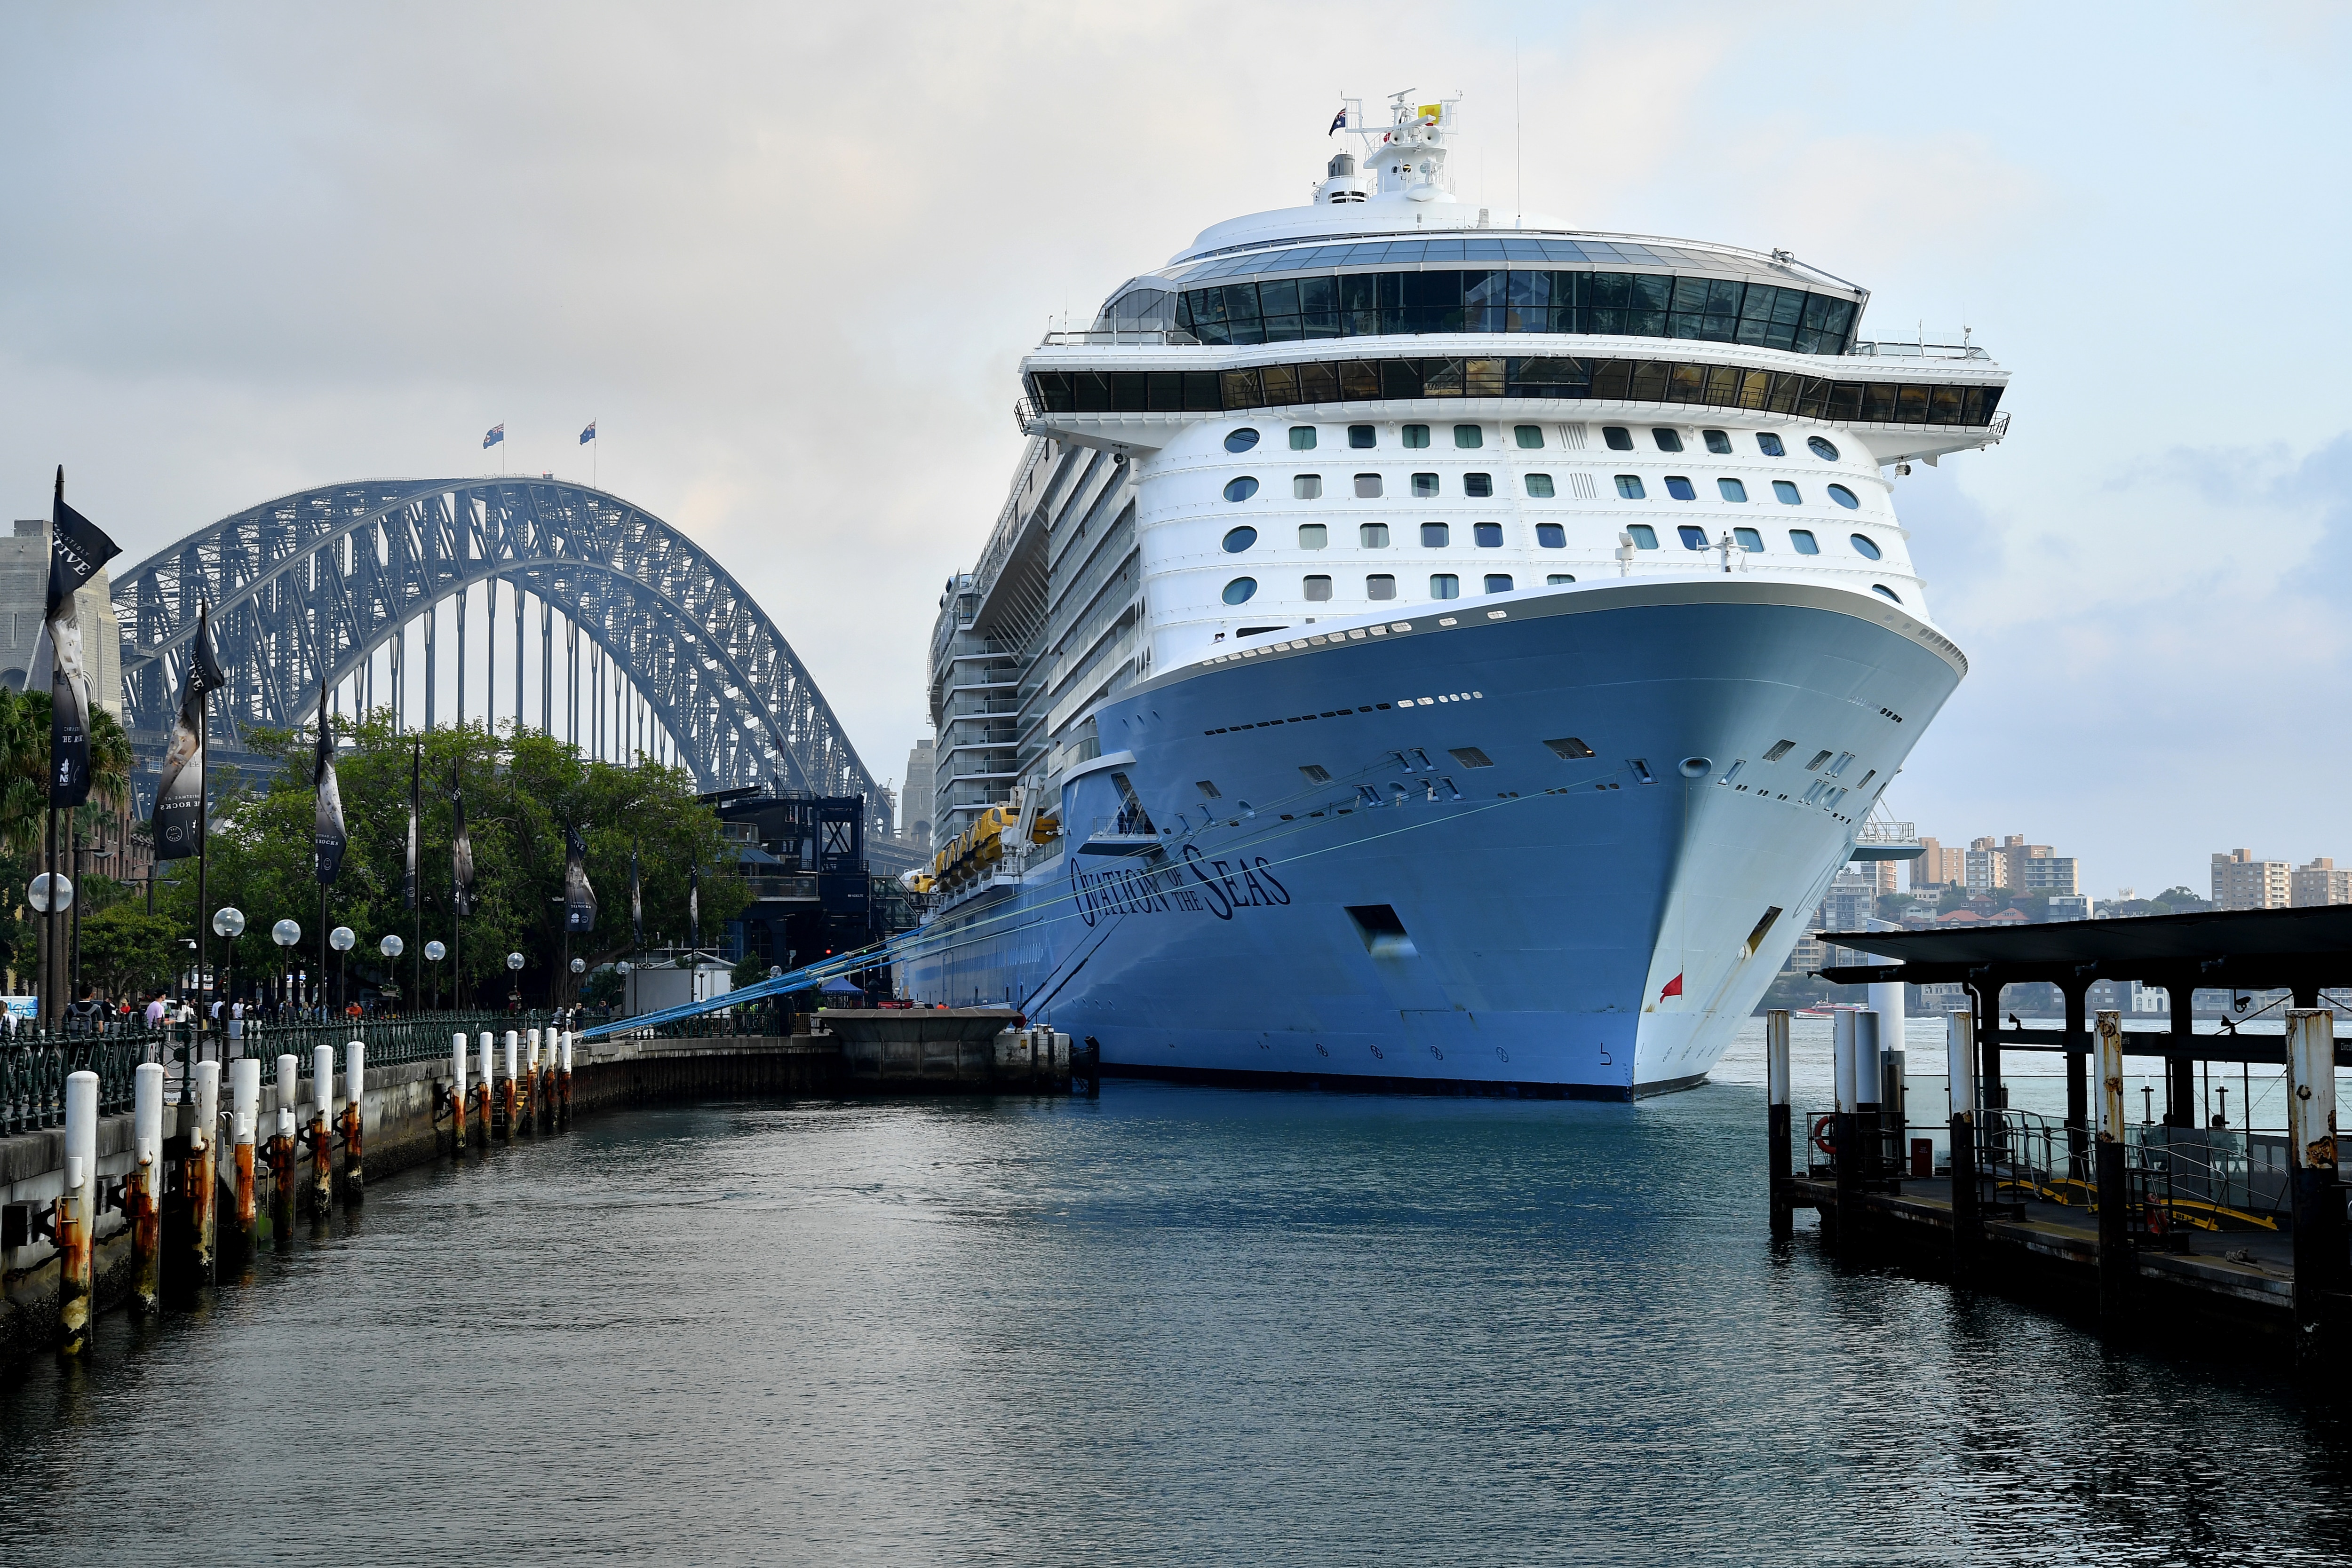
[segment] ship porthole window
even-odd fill
[[[1538,523],[1536,531],[1538,548],[1557,549],[1565,548],[1564,529],[1561,525],[1551,523]]]
[[[1495,522],[1480,522],[1474,525],[1475,542],[1479,549],[1499,549],[1503,543],[1501,525]]]
[[[1868,559],[1876,560],[1882,559],[1882,552],[1877,545],[1866,536],[1857,533],[1850,536],[1850,541],[1855,550]]]
[[[1294,499],[1311,500],[1319,498],[1323,494],[1321,476],[1313,474],[1302,474],[1294,476]]]
[[[1349,425],[1349,443],[1351,449],[1370,449],[1376,445],[1377,437],[1375,426],[1367,423]]]
[[[1391,601],[1396,595],[1394,576],[1386,574],[1376,574],[1366,577],[1367,598],[1371,601]]]
[[[1411,477],[1411,489],[1412,497],[1421,498],[1434,497],[1440,494],[1439,476],[1433,473],[1415,473]]]
[[[1514,578],[1508,574],[1486,574],[1485,578],[1485,591],[1489,594],[1514,591]]]
[[[1450,541],[1450,529],[1448,524],[1442,522],[1425,522],[1421,525],[1421,543],[1423,548],[1446,548]]]
[[[1258,443],[1260,438],[1259,432],[1253,428],[1242,427],[1230,432],[1224,439],[1225,449],[1230,452],[1240,453],[1253,449]]]
[[[1328,548],[1328,532],[1326,525],[1319,524],[1299,525],[1297,531],[1298,549],[1318,550]]]
[[[1547,586],[1557,586],[1573,584],[1577,579],[1571,574],[1551,574],[1546,578]]]
[[[1327,575],[1309,575],[1303,579],[1304,597],[1308,601],[1328,601],[1332,597],[1332,579]]]
[[[1360,526],[1360,546],[1369,549],[1386,549],[1390,543],[1389,527],[1383,523],[1369,523]]]
[[[1680,500],[1692,500],[1696,498],[1696,489],[1687,476],[1667,476],[1665,481],[1669,496],[1673,498]]]
[[[1615,476],[1616,490],[1622,498],[1633,499],[1644,499],[1645,492],[1641,477],[1632,475],[1619,475]]]
[[[1256,591],[1257,583],[1254,578],[1241,577],[1231,580],[1224,587],[1222,596],[1223,602],[1229,605],[1239,605],[1250,600]]]
[[[1703,551],[1709,548],[1704,528],[1694,526],[1685,525],[1678,528],[1678,535],[1685,549],[1696,551]]]
[[[1382,476],[1379,473],[1357,474],[1353,481],[1355,496],[1359,498],[1380,498],[1383,493]]]
[[[1794,506],[1801,504],[1801,497],[1797,486],[1791,481],[1777,480],[1773,482],[1774,496],[1782,504]]]
[[[1633,443],[1629,430],[1624,427],[1604,426],[1603,431],[1605,444],[1609,450],[1633,451]]]
[[[1402,428],[1402,441],[1404,447],[1411,449],[1427,448],[1430,444],[1430,434],[1428,425],[1421,423],[1406,423]]]
[[[1726,432],[1717,429],[1709,429],[1702,432],[1706,451],[1717,455],[1731,455],[1732,447],[1729,436]]]
[[[1723,499],[1729,502],[1745,503],[1748,499],[1744,483],[1738,478],[1723,477],[1717,480],[1718,491]]]
[[[1839,449],[1834,444],[1820,436],[1808,437],[1808,447],[1812,454],[1824,461],[1836,462],[1840,457]]]
[[[1492,475],[1486,473],[1470,473],[1464,476],[1465,496],[1473,498],[1490,498],[1493,494],[1493,485]]]
[[[1541,449],[1545,444],[1540,425],[1520,424],[1514,427],[1515,441],[1520,449]]]
[[[1781,440],[1778,434],[1770,432],[1761,432],[1757,434],[1758,448],[1764,455],[1777,457],[1784,455],[1785,452]]]
[[[1741,549],[1751,553],[1761,553],[1765,549],[1759,530],[1750,528],[1736,528],[1733,531],[1736,540]]]
[[[1475,424],[1458,424],[1454,427],[1454,446],[1458,449],[1477,449],[1483,446],[1483,427]]]
[[[1789,534],[1792,547],[1798,553],[1805,555],[1816,555],[1820,554],[1818,543],[1812,531],[1804,529],[1794,529]]]
[[[1247,550],[1256,542],[1258,536],[1256,528],[1249,527],[1238,527],[1228,531],[1221,543],[1225,553],[1238,553]]]
[[[1890,601],[1898,604],[1903,603],[1899,597],[1894,591],[1883,584],[1873,584],[1873,591]]]
[[[1660,452],[1679,453],[1684,449],[1678,432],[1672,428],[1659,427],[1653,430],[1654,439]]]
[[[1525,476],[1525,486],[1528,496],[1532,498],[1552,498],[1556,494],[1553,478],[1551,475],[1532,473]]]
[[[1841,485],[1832,484],[1827,488],[1829,496],[1836,503],[1846,509],[1856,509],[1859,506],[1858,498],[1852,490]]]
[[[1642,549],[1655,549],[1659,548],[1655,531],[1647,524],[1633,524],[1626,530],[1635,546]]]
[[[1452,600],[1459,597],[1459,577],[1453,574],[1433,574],[1430,579],[1430,597],[1434,600]]]
[[[1317,429],[1313,426],[1293,426],[1288,433],[1290,449],[1296,451],[1316,450],[1317,445]]]
[[[1223,497],[1229,502],[1243,502],[1254,497],[1259,487],[1257,479],[1245,476],[1236,477],[1228,482],[1223,490]]]

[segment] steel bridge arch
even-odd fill
[[[824,795],[865,795],[871,819],[886,800],[803,664],[756,601],[702,548],[645,509],[600,489],[541,478],[367,480],[300,491],[259,504],[189,535],[115,580],[111,598],[123,635],[124,722],[135,744],[160,745],[172,721],[174,680],[202,601],[210,602],[215,640],[230,682],[218,697],[236,734],[255,727],[295,727],[314,717],[321,675],[332,685],[359,672],[385,643],[460,591],[499,580],[551,602],[613,661],[656,713],[706,790],[772,781]]]

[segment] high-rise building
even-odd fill
[[[2246,849],[2239,848],[2227,854],[2214,853],[2211,857],[2211,899],[2216,909],[2226,911],[2290,907],[2292,901],[2294,866],[2285,860],[2254,860]]]
[[[37,650],[47,592],[50,520],[36,518],[16,520],[13,537],[0,538],[0,683],[23,691]],[[76,601],[91,692],[96,703],[120,720],[122,711],[121,639],[111,603],[110,575],[103,568],[76,593]]]
[[[931,737],[916,740],[908,755],[898,819],[901,841],[927,853],[932,848],[931,821],[936,796],[936,760],[935,741]]]
[[[2290,878],[2290,904],[2297,907],[2352,904],[2352,868],[2338,869],[2330,858],[2315,858],[2310,863],[2294,869]]]
[[[1919,841],[1923,846],[1923,854],[1910,862],[1909,888],[1914,892],[1950,885],[1963,884],[1965,881],[1965,851],[1943,846],[1936,838],[1924,837]]]

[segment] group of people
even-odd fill
[[[199,1005],[184,998],[174,998],[168,989],[158,988],[143,1005],[130,998],[112,998],[102,996],[95,987],[88,986],[65,1009],[64,1029],[70,1034],[104,1034],[144,1028],[148,1032],[198,1021]],[[304,1007],[287,999],[256,997],[209,1000],[201,1009],[210,1027],[236,1039],[247,1020],[278,1024],[320,1019],[326,1010],[320,1007]],[[341,1016],[354,1024],[389,1011],[373,1002],[353,999],[340,1009]]]

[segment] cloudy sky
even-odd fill
[[[1865,333],[1949,339],[1965,323],[2014,373],[2009,441],[1906,480],[1897,494],[1940,621],[1971,654],[1974,673],[1919,747],[1889,804],[1946,841],[2014,831],[2080,856],[2094,891],[2204,883],[2212,850],[2352,860],[2344,574],[2352,548],[2352,380],[2345,367],[2349,16],[2338,7],[1889,6],[1187,6],[42,5],[0,5],[0,500],[34,517],[61,460],[79,502],[138,559],[207,521],[293,488],[362,476],[481,473],[480,432],[503,420],[512,469],[585,476],[578,428],[600,421],[602,482],[701,539],[755,591],[814,673],[877,777],[896,780],[924,723],[921,656],[941,580],[978,551],[1016,456],[1014,365],[1048,321],[1089,317],[1108,288],[1223,217],[1303,200],[1339,97],[1411,89],[1466,94],[1462,193],[1591,226],[1783,247],[1874,289]]]

